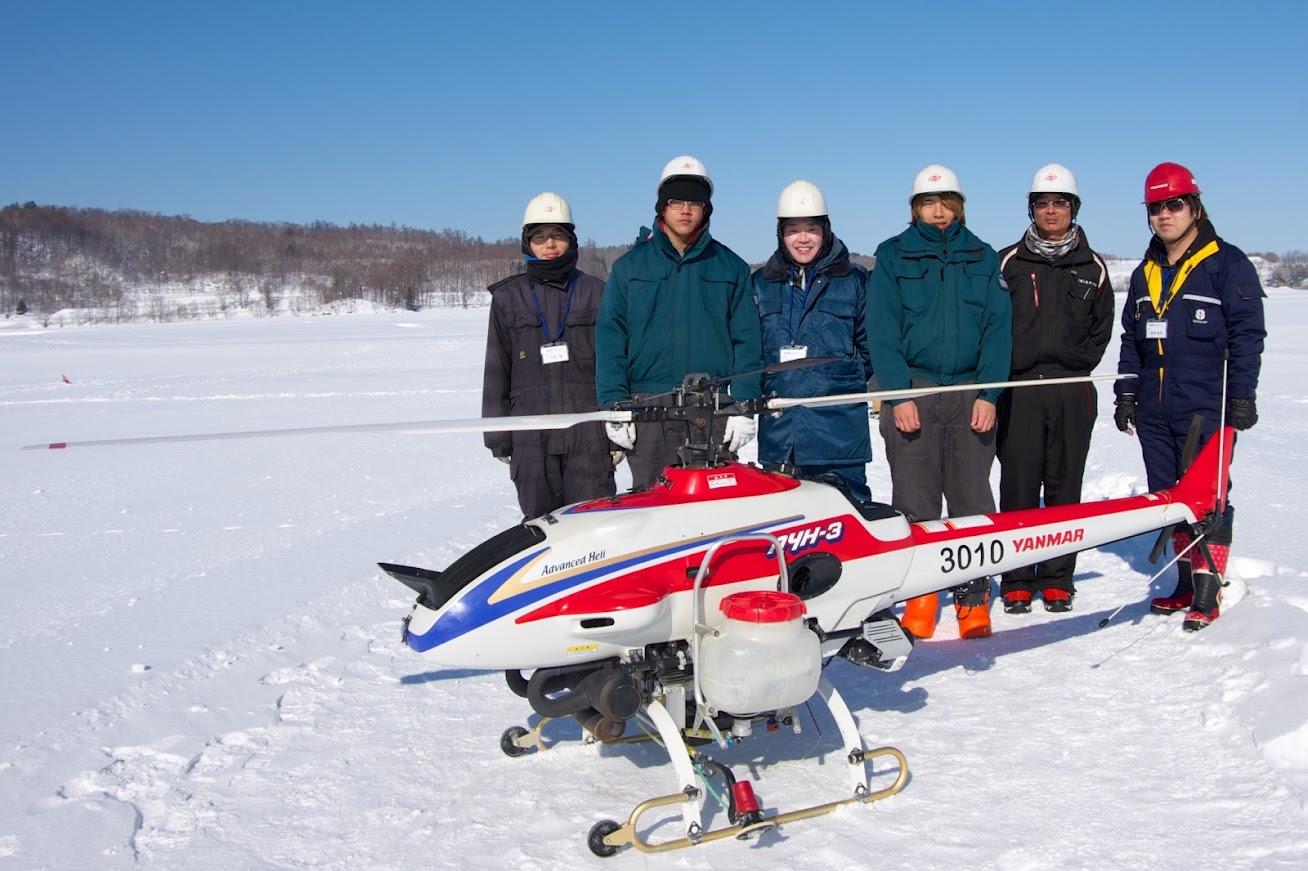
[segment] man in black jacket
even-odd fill
[[[522,229],[522,249],[526,259],[526,271],[490,286],[491,303],[483,385],[482,416],[491,417],[593,411],[595,407],[595,324],[605,283],[577,269],[578,245],[569,205],[555,193],[542,193],[527,204]],[[602,422],[577,425],[569,429],[486,433],[485,443],[495,457],[508,464],[524,516],[530,519],[572,503],[615,495],[614,464],[621,456],[609,442]]]
[[[1076,220],[1081,203],[1074,175],[1060,164],[1050,164],[1037,171],[1029,191],[1028,212],[1032,222],[1023,239],[1000,252],[1001,268],[1012,299],[1012,380],[1030,380],[1089,375],[1102,358],[1112,333],[1114,312],[1113,292],[1104,261],[1092,250]],[[1097,391],[1088,383],[1021,387],[1007,391],[999,401],[997,456],[1001,463],[1000,508],[1005,511],[1039,507],[1042,487],[1045,506],[1079,503],[1092,429],[1097,413]],[[1071,611],[1076,554],[1071,554],[1003,574],[1000,590],[1007,613],[1028,613],[1034,592],[1040,591],[1048,611]]]

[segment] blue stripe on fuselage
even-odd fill
[[[491,604],[489,600],[509,578],[549,549],[543,548],[527,554],[488,576],[465,595],[447,607],[428,631],[421,635],[410,633],[407,637],[407,644],[416,652],[423,652],[455,639],[522,608],[527,607],[566,589],[583,585],[602,575],[630,570],[642,564],[656,562],[683,551],[710,546],[715,542],[730,535],[749,534],[804,519],[800,516],[777,520],[711,537],[700,537],[644,554],[567,576],[555,583],[538,586]]]

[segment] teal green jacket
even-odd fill
[[[881,390],[906,389],[914,377],[941,385],[1008,380],[1011,361],[1011,301],[1003,283],[997,253],[957,221],[944,230],[918,221],[898,236],[881,243],[876,252],[876,263],[870,277],[866,319],[872,365]],[[979,397],[995,403],[1002,389],[983,390]]]
[[[662,230],[656,228],[651,236],[614,262],[605,288],[596,325],[596,399],[601,406],[640,394],[664,393],[680,385],[687,374],[704,372],[716,378],[761,369],[761,336],[759,311],[747,264],[732,251],[711,238],[707,229],[680,255]],[[759,375],[733,381],[730,387],[733,398],[746,399],[760,397]]]

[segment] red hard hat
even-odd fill
[[[1147,174],[1144,193],[1144,205],[1187,195],[1200,195],[1201,192],[1190,170],[1177,163],[1166,162],[1158,165]]]

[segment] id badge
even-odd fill
[[[540,349],[541,358],[543,364],[552,364],[566,362],[570,359],[566,342],[559,342],[542,345]]]
[[[790,345],[780,348],[780,362],[786,362],[794,360],[803,359],[807,357],[807,346]]]
[[[1146,322],[1146,339],[1153,339],[1164,340],[1167,338],[1168,326],[1167,321],[1159,319],[1151,319]]]

